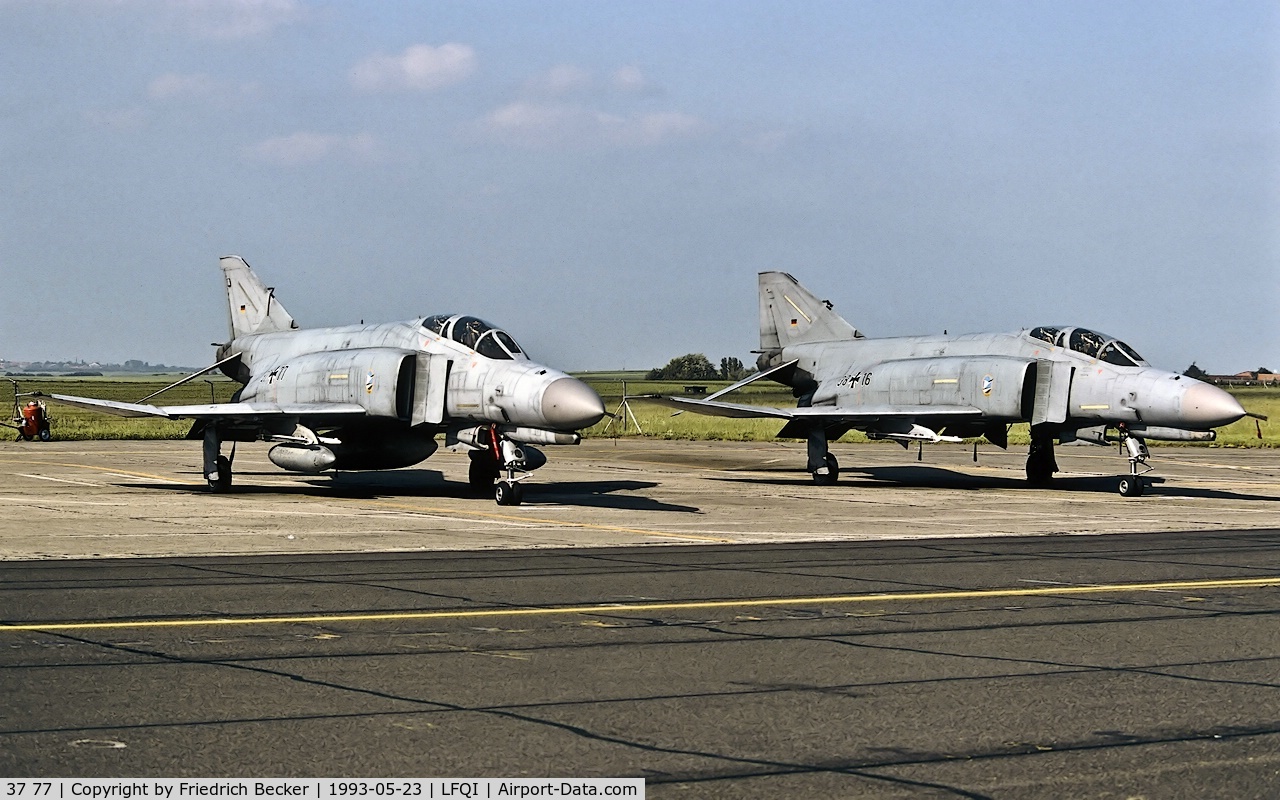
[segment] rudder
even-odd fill
[[[230,333],[233,338],[253,334],[292,330],[298,327],[293,318],[274,296],[274,289],[266,287],[241,257],[232,255],[220,258],[220,266],[224,273],[227,289]]]
[[[862,338],[863,334],[834,312],[831,302],[819,299],[806,289],[790,274],[778,271],[759,272],[760,351],[775,352],[792,344]]]

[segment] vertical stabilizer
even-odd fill
[[[273,295],[274,290],[265,286],[240,256],[224,256],[219,261],[226,281],[230,329],[232,338],[253,334],[292,330],[298,327],[293,318]]]
[[[862,334],[832,310],[832,306],[828,301],[820,300],[806,289],[792,276],[784,272],[759,272],[760,350],[766,352],[777,351],[792,344],[862,338]]]

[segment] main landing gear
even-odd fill
[[[492,491],[497,505],[508,506],[521,505],[525,491],[516,472],[524,472],[527,457],[520,445],[500,434],[495,425],[485,429],[484,449],[469,451],[469,485],[479,493]]]
[[[807,448],[808,462],[807,468],[817,485],[833,485],[837,483],[839,475],[839,465],[837,459],[828,449],[828,437],[825,428],[817,427],[809,432]]]
[[[1031,430],[1031,441],[1026,468],[1027,481],[1033,486],[1047,486],[1052,480],[1052,475],[1059,470],[1054,454],[1054,435],[1052,431],[1046,430],[1041,426],[1033,426]]]
[[[210,491],[216,493],[224,493],[229,492],[232,484],[232,459],[220,454],[221,441],[216,426],[212,423],[208,423],[204,430],[203,453],[203,473],[205,477]]]

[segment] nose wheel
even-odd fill
[[[1149,451],[1143,439],[1129,433],[1126,427],[1120,425],[1118,429],[1121,442],[1128,454],[1130,474],[1119,479],[1117,486],[1119,493],[1125,497],[1137,497],[1142,495],[1150,481],[1143,476],[1155,469],[1148,465]]]
[[[523,502],[524,490],[517,476],[517,472],[523,472],[526,465],[526,456],[523,449],[497,431],[496,426],[490,426],[487,430],[487,439],[482,450],[475,450],[470,453],[469,482],[473,489],[479,492],[491,490],[497,504],[503,506],[516,506]]]
[[[1127,497],[1136,497],[1142,495],[1145,489],[1145,481],[1139,476],[1127,476],[1121,477],[1118,483],[1118,490],[1121,495]]]
[[[504,506],[511,506],[520,505],[524,496],[523,486],[516,480],[500,480],[495,486],[494,493],[496,504]]]

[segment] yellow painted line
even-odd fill
[[[0,625],[0,632],[202,627],[228,625],[326,624],[340,622],[382,622],[428,620],[451,620],[505,617],[551,617],[555,616],[725,609],[902,602],[919,602],[1019,597],[1092,595],[1156,591],[1178,591],[1211,589],[1280,587],[1280,575],[1270,577],[1034,588],[1021,587],[992,589],[797,597],[752,598],[705,601],[682,601],[602,604],[560,607],[524,608],[492,608],[456,610],[238,618],[208,618],[30,623]]]
[[[957,384],[959,379],[953,378],[945,378],[943,379],[934,379],[933,382],[935,384]]]
[[[806,319],[806,322],[812,322],[812,320],[790,297],[784,294],[784,299],[802,316]]]

